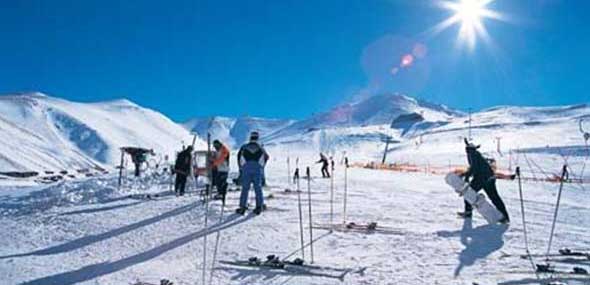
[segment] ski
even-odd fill
[[[297,274],[313,276],[314,277],[324,277],[337,279],[343,281],[345,277],[351,270],[349,269],[332,268],[305,264],[302,259],[296,259],[292,261],[283,261],[274,255],[270,255],[264,261],[256,257],[249,258],[248,260],[226,261],[219,261],[220,264],[242,267],[253,267],[268,270],[284,271]]]
[[[535,257],[582,257],[587,259],[590,260],[590,252],[572,250],[567,248],[563,248],[558,251],[558,253],[546,254],[512,254],[504,253],[500,256],[501,260],[502,258],[517,257],[524,259],[526,259],[530,257],[528,256]]]
[[[580,267],[574,267],[570,270],[565,270],[558,268],[554,265],[548,263],[546,264],[536,264],[536,271],[537,273],[558,274],[563,274],[582,275],[589,276],[589,273],[587,269]]]
[[[174,285],[174,283],[167,279],[162,279],[158,284],[154,283],[151,283],[142,281],[138,281],[132,284],[133,285]]]
[[[339,231],[342,232],[348,232],[371,233],[376,233],[396,235],[402,235],[406,233],[400,229],[391,227],[380,226],[375,222],[371,222],[367,224],[359,224],[352,222],[344,224],[318,224],[314,225],[314,228]]]

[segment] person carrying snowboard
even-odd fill
[[[212,166],[215,174],[215,176],[213,180],[218,192],[213,199],[221,199],[225,204],[225,199],[227,191],[228,186],[227,181],[229,170],[229,164],[230,152],[228,148],[218,140],[214,140],[213,145],[215,149],[215,152],[213,156]]]
[[[175,189],[175,193],[180,196],[183,196],[185,192],[185,188],[188,175],[190,175],[192,158],[192,153],[193,147],[189,145],[187,148],[178,153],[177,160],[176,158],[174,169],[174,173],[176,174]]]
[[[497,192],[496,183],[496,178],[494,175],[494,171],[489,163],[478,150],[480,146],[469,143],[465,138],[466,151],[469,168],[467,172],[462,175],[467,183],[469,182],[471,188],[477,192],[483,189],[488,197],[496,208],[496,209],[502,213],[504,217],[498,222],[503,223],[509,223],[510,220],[504,203]],[[464,201],[465,205],[465,211],[458,213],[459,217],[468,218],[472,217],[473,206],[466,201]],[[472,178],[470,183],[469,181]]]
[[[239,208],[235,212],[239,214],[244,214],[248,206],[248,196],[251,184],[253,185],[256,197],[256,206],[254,213],[258,215],[264,210],[264,200],[262,188],[262,175],[263,169],[269,156],[264,149],[258,142],[259,136],[259,132],[253,131],[250,135],[250,141],[241,147],[238,153],[238,159],[241,171],[241,177],[240,181],[242,185]]]
[[[330,178],[330,174],[328,169],[329,165],[329,163],[327,157],[322,153],[320,153],[320,160],[319,160],[315,163],[322,163],[322,169],[321,167],[322,177],[325,178]]]

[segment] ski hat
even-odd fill
[[[480,145],[476,145],[472,142],[470,142],[466,139],[468,138],[464,138],[465,146],[466,144],[465,148],[467,152],[474,151],[475,151],[480,148]]]
[[[259,137],[259,133],[256,131],[252,131],[250,135],[250,140],[253,141],[258,141]]]

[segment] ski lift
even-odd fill
[[[119,168],[119,174],[118,185],[120,189],[121,183],[124,166],[124,157],[126,153],[130,156],[135,167],[135,176],[138,177],[141,175],[141,165],[147,162],[147,155],[155,155],[153,149],[149,149],[138,147],[121,147],[121,160]]]
[[[579,127],[580,131],[583,135],[584,138],[587,144],[590,139],[590,133],[584,130],[583,125],[583,123],[584,119],[580,119],[579,123]]]

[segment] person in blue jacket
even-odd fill
[[[262,180],[263,170],[269,158],[268,154],[258,141],[259,139],[259,133],[255,131],[250,134],[250,138],[249,142],[243,145],[240,149],[237,156],[241,171],[241,176],[240,180],[242,187],[239,207],[235,212],[239,214],[244,214],[248,207],[248,196],[251,185],[253,186],[256,197],[256,207],[254,210],[254,214],[259,214],[265,209],[262,187]]]

